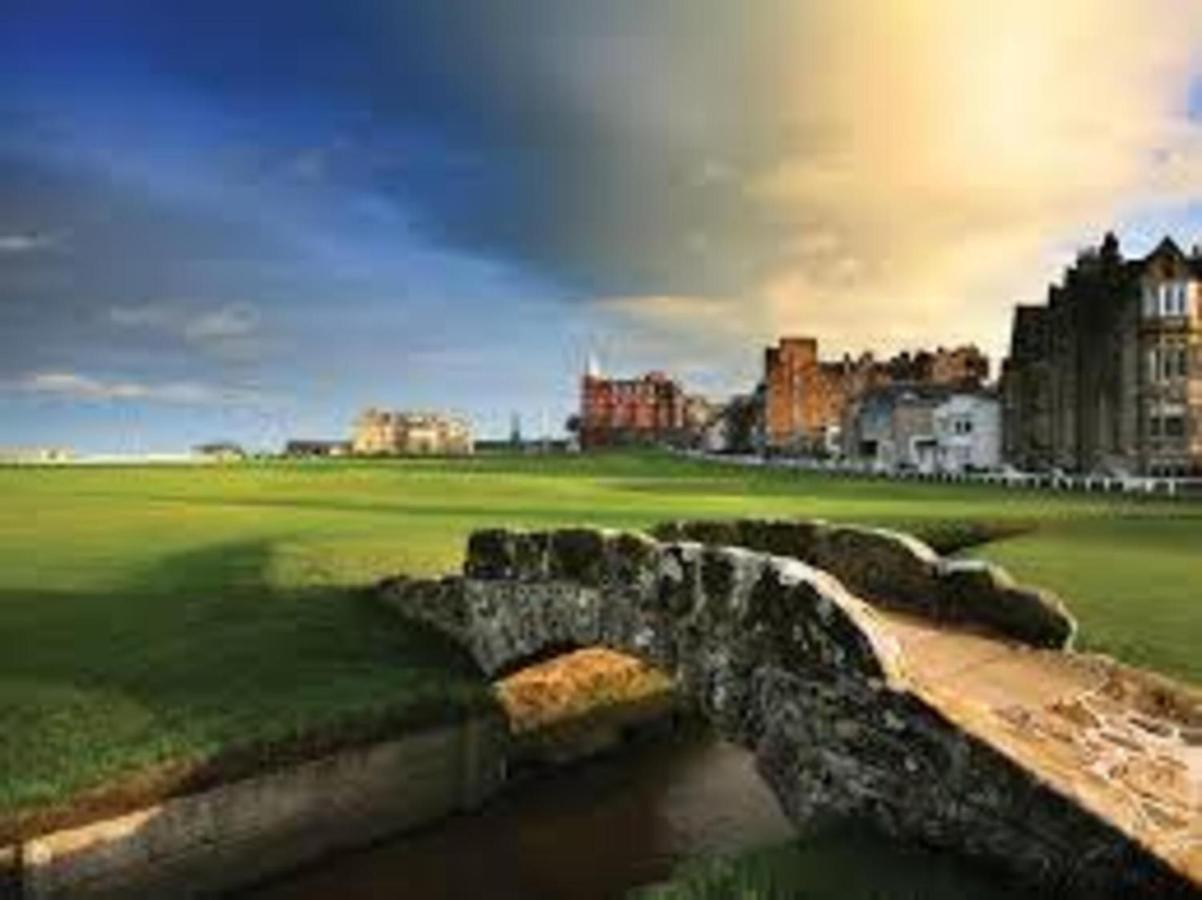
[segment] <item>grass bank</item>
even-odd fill
[[[738,856],[702,859],[683,864],[668,882],[632,892],[628,900],[810,900],[964,900],[1019,900],[1028,894],[1002,886],[993,874],[959,859],[921,847],[885,840],[877,835],[848,827],[820,833],[802,841],[761,848]]]
[[[1021,534],[980,548],[1021,576],[1059,589],[1083,622],[1085,644],[1170,673],[1202,680],[1202,507],[1124,498],[1031,494],[973,485],[937,485],[846,480],[775,470],[751,470],[648,454],[580,458],[486,457],[463,461],[254,463],[190,468],[0,468],[0,817],[30,826],[32,812],[74,803],[107,785],[145,783],[147,772],[159,772],[166,786],[230,765],[270,765],[295,748],[418,724],[491,702],[491,694],[459,651],[381,614],[357,592],[378,577],[399,571],[428,573],[455,568],[470,530],[498,524],[539,527],[584,523],[637,528],[671,518],[702,516],[812,516],[894,525],[940,540],[971,530]]]

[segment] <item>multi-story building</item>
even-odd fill
[[[1167,237],[1146,261],[1139,274],[1140,309],[1137,354],[1137,416],[1141,470],[1151,474],[1183,474],[1202,475],[1202,288],[1202,252],[1196,247],[1189,258]]]
[[[369,407],[354,422],[351,448],[353,453],[359,455],[464,455],[473,453],[474,444],[470,425],[464,420],[439,413],[419,412],[385,411]]]
[[[1202,474],[1202,313],[1199,309],[1202,255],[1196,248],[1189,256],[1167,237],[1144,259],[1124,260],[1116,237],[1108,234],[1100,247],[1082,252],[1059,284],[1050,286],[1045,306],[1018,306],[1013,321],[1010,355],[1003,368],[1004,456],[1021,468],[1152,474]]]
[[[602,377],[591,363],[581,382],[581,406],[577,426],[581,449],[642,444],[680,444],[686,442],[690,408],[689,399],[679,384],[662,372],[654,371],[634,379],[614,379]]]
[[[846,360],[842,363],[823,362],[819,359],[817,339],[807,337],[789,337],[781,339],[776,347],[766,347],[764,369],[764,436],[766,445],[775,450],[814,451],[826,445],[831,433],[839,428],[855,375],[866,373],[870,380],[874,373]]]
[[[942,385],[976,389],[988,378],[989,360],[974,346],[905,353],[878,362],[869,352],[855,359],[848,355],[837,361],[820,360],[817,339],[807,337],[787,337],[765,350],[764,392],[764,443],[771,450],[810,453],[831,453],[847,442],[840,435],[850,408],[871,389],[893,384]]]
[[[983,471],[997,468],[1001,461],[1001,411],[998,397],[991,391],[967,392],[954,390],[933,410],[933,426],[936,452],[935,471],[950,472]]]

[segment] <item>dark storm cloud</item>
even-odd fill
[[[776,227],[747,201],[738,173],[764,163],[766,115],[762,83],[773,53],[763,52],[771,38],[758,19],[718,0],[612,3],[461,0],[455,3],[289,3],[285,15],[277,4],[116,4],[123,16],[67,16],[55,40],[85,43],[85,29],[129,54],[116,70],[152,72],[166,86],[185,86],[223,105],[267,109],[284,124],[321,122],[356,160],[340,174],[411,210],[416,226],[432,241],[522,264],[561,282],[569,294],[690,293],[734,290],[762,265]],[[292,158],[295,173],[339,177],[318,146]],[[434,153],[413,153],[411,146],[396,147],[396,135],[420,134]]]

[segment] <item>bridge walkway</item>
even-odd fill
[[[964,730],[979,737],[1052,786],[1109,821],[1197,883],[1202,883],[1202,723],[1174,706],[1167,693],[1158,691],[1155,680],[1097,657],[1034,649],[910,616],[874,609],[887,634],[900,644],[903,670],[912,690]]]

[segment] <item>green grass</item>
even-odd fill
[[[644,526],[670,518],[698,516],[811,516],[884,523],[935,536],[976,522],[1038,529],[983,549],[1019,575],[1060,589],[1082,621],[1087,645],[1202,682],[1202,506],[1095,497],[1030,494],[985,487],[844,480],[772,470],[750,470],[643,454],[579,458],[488,457],[462,461],[257,463],[193,468],[0,468],[0,816],[58,801],[100,784],[166,762],[205,762],[246,746],[276,748],[313,734],[338,735],[377,721],[381,728],[402,728],[488,702],[488,692],[461,653],[380,613],[356,591],[386,573],[447,571],[458,565],[465,536],[474,528],[502,524],[545,526],[586,522],[614,526]]]
[[[991,873],[949,855],[893,841],[861,830],[844,827],[819,833],[801,841],[753,850],[744,854],[691,861],[680,867],[669,882],[632,892],[628,900],[965,900],[1018,900],[1027,893],[1001,887],[999,879]]]

